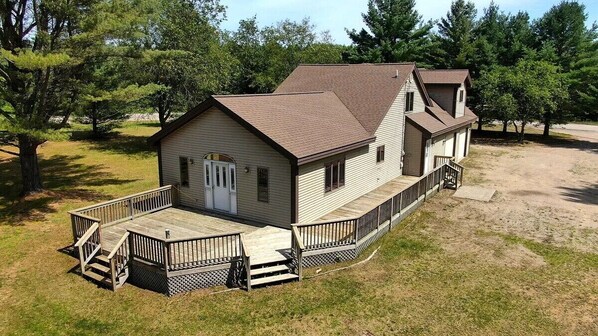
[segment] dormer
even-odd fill
[[[431,99],[435,101],[441,107],[448,112],[455,118],[460,117],[464,115],[467,96],[467,91],[471,86],[471,78],[467,69],[426,70],[421,69],[420,73],[425,86]]]

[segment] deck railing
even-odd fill
[[[129,241],[128,237],[131,233],[126,232],[117,243],[113,249],[109,254],[107,258],[108,258],[110,265],[110,272],[112,283],[112,288],[114,292],[117,288],[118,284],[122,284],[128,276],[128,267],[130,259],[129,245]],[[117,277],[120,277],[124,272],[124,276],[120,279],[122,280],[117,282]]]
[[[453,156],[449,156],[435,155],[434,158],[434,168],[436,168],[442,165],[449,163],[450,161],[454,161],[454,157]]]
[[[131,257],[146,262],[164,269],[168,272],[207,266],[229,262],[242,256],[241,233],[229,233],[192,238],[170,239],[165,239],[157,238],[129,228],[129,242]]]
[[[412,185],[392,196],[361,216],[328,221],[292,224],[293,246],[295,256],[303,251],[320,250],[336,247],[360,244],[364,239],[369,238],[372,233],[378,231],[380,227],[391,223],[393,218],[409,209],[416,203],[425,199],[430,192],[435,189],[440,190],[445,186],[446,179],[458,177],[459,173],[447,163],[440,166],[422,177]],[[298,242],[302,244],[304,248],[298,249]]]
[[[464,166],[461,165],[454,161],[450,161],[448,164],[449,166],[457,171],[458,171],[459,183],[459,185],[462,185],[463,179]]]
[[[86,231],[81,237],[75,244],[74,247],[78,249],[78,252],[80,261],[81,273],[85,273],[87,264],[90,262],[101,249],[101,235],[98,223],[94,222]]]
[[[173,203],[174,188],[170,185],[163,187],[131,195],[86,207],[70,211],[74,242],[76,242],[89,227],[95,222],[99,223],[100,229],[104,226],[130,219],[171,207]]]

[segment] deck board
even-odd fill
[[[333,220],[351,217],[361,216],[379,205],[395,194],[405,189],[417,181],[418,181],[419,177],[407,176],[399,176],[364,195],[325,215],[318,220]]]

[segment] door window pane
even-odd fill
[[[230,167],[230,185],[231,191],[235,191],[236,186],[235,185],[235,169],[234,167]]]
[[[222,175],[223,181],[222,185],[225,189],[227,186],[227,172],[225,168],[223,166],[222,169]]]
[[[207,186],[211,186],[210,181],[210,168],[209,164],[206,164],[205,167],[205,185]]]
[[[220,167],[218,166],[216,166],[216,178],[215,176],[216,182],[216,186],[219,187],[220,187]]]

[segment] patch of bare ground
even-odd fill
[[[459,208],[459,211],[446,211],[444,217],[473,228],[512,234],[542,242],[572,247],[581,251],[598,252],[598,153],[572,148],[554,147],[532,143],[521,146],[517,145],[497,147],[492,145],[473,145],[471,157],[463,161],[466,167],[465,184],[481,186],[496,189],[496,193],[490,203],[453,199],[447,200],[445,206],[449,208]]]

